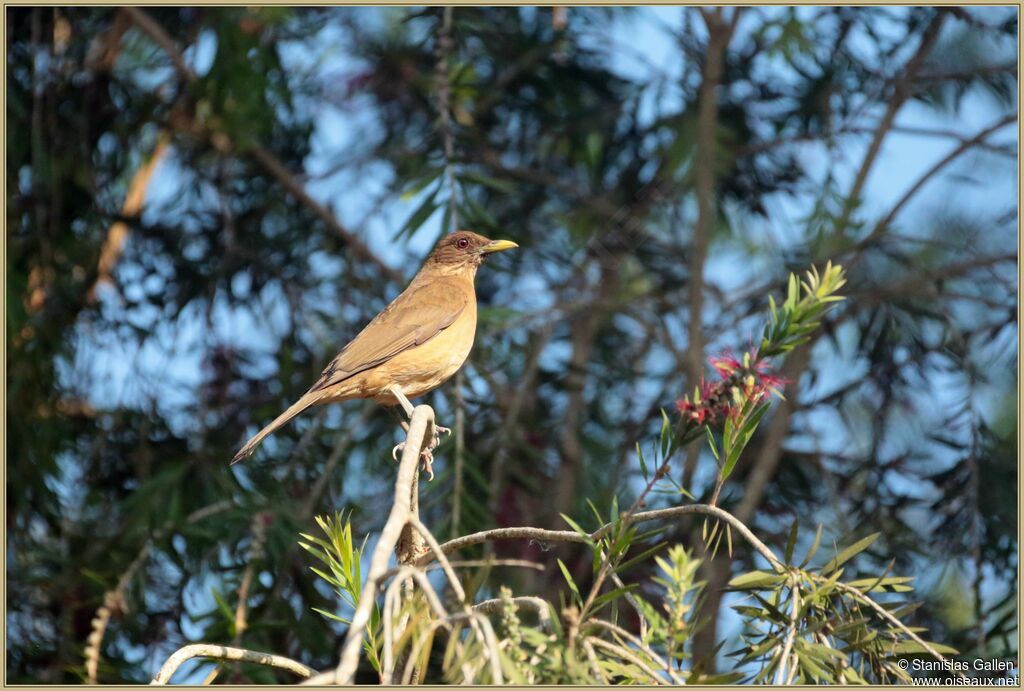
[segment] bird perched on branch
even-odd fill
[[[440,240],[408,287],[366,326],[327,366],[316,383],[296,402],[249,440],[234,457],[232,465],[250,455],[263,439],[310,406],[339,401],[371,398],[384,405],[401,404],[410,415],[412,407],[408,400],[431,391],[449,379],[464,363],[474,342],[477,314],[474,279],[478,268],[489,254],[518,247],[509,240],[491,240],[469,231],[457,231]],[[429,448],[424,456],[428,470],[431,457]],[[450,431],[437,426],[438,431]]]

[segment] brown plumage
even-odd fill
[[[390,388],[397,385],[408,399],[421,396],[443,383],[462,366],[474,342],[477,312],[474,281],[477,269],[488,254],[516,247],[515,243],[503,240],[493,241],[468,231],[458,231],[441,239],[407,288],[365,327],[327,366],[318,380],[302,397],[247,442],[232,460],[233,464],[249,456],[264,438],[312,405],[359,398],[371,398],[386,406],[399,403]]]

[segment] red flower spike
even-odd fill
[[[733,373],[742,368],[742,363],[732,356],[731,352],[727,351],[724,355],[710,358],[709,361],[712,366],[724,380],[730,377]]]
[[[702,380],[691,396],[687,396],[676,402],[677,408],[683,417],[700,425],[721,423],[726,418],[736,419],[747,401],[757,403],[773,395],[782,397],[780,390],[788,381],[771,373],[769,363],[757,357],[757,350],[752,348],[739,359],[730,352],[708,359],[722,380],[712,383]]]

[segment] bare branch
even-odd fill
[[[542,627],[546,630],[550,628],[551,622],[548,602],[539,597],[533,596],[520,596],[511,598],[512,602],[522,608],[530,609],[536,613]],[[484,614],[496,614],[501,612],[505,602],[500,597],[483,601],[473,606],[473,611]]]
[[[261,511],[254,515],[250,526],[251,542],[247,557],[247,564],[237,592],[238,598],[235,614],[235,633],[233,641],[234,645],[240,645],[245,631],[248,627],[248,605],[249,595],[255,571],[255,563],[263,557],[266,536],[267,520],[270,516],[266,513]]]
[[[709,33],[699,97],[696,130],[696,146],[693,163],[694,186],[697,204],[697,218],[693,228],[693,238],[689,261],[689,282],[687,287],[689,319],[687,340],[687,389],[698,386],[703,373],[705,348],[703,315],[704,303],[704,272],[708,248],[717,213],[716,188],[716,168],[718,116],[718,88],[722,79],[726,51],[739,15],[738,11],[733,14],[733,24],[725,24],[720,10],[713,14],[700,9]],[[689,487],[700,455],[699,446],[695,445],[688,450],[681,480],[682,487]]]
[[[637,513],[630,518],[631,522],[637,523],[697,514],[712,516],[730,525],[742,537],[779,572],[785,571],[785,567],[768,546],[760,540],[741,522],[729,513],[719,508],[701,504],[694,504]],[[528,527],[509,527],[478,532],[448,541],[440,545],[440,550],[446,554],[471,546],[494,540],[508,540],[525,539],[540,542],[568,542],[585,544],[587,539],[573,531],[551,530]],[[601,539],[614,525],[609,522],[588,536],[590,540]],[[429,554],[420,559],[420,565],[430,562]]]
[[[417,474],[420,453],[434,427],[434,412],[430,406],[421,405],[414,408],[410,422],[408,435],[402,455],[395,487],[394,503],[373,553],[367,578],[344,642],[338,667],[335,671],[336,683],[348,684],[352,682],[358,662],[364,631],[369,622],[379,583],[388,569],[388,561],[411,517],[411,488]]]
[[[884,231],[905,206],[925,184],[952,162],[969,150],[980,144],[992,134],[1006,126],[1015,123],[1017,119],[1017,113],[1013,112],[999,119],[992,125],[971,138],[963,141],[958,146],[919,177],[917,181],[910,187],[882,220],[876,226],[870,237],[875,237]]]
[[[121,217],[130,218],[138,215],[142,209],[149,183],[155,170],[166,155],[169,145],[166,133],[160,133],[156,145],[148,160],[141,164],[130,181],[121,211]],[[96,280],[89,292],[89,300],[95,299],[96,290],[102,285],[111,283],[113,271],[122,254],[129,232],[129,225],[124,220],[116,220],[110,227],[100,252]]]
[[[632,663],[638,667],[648,675],[657,685],[666,685],[667,681],[655,670],[632,651],[622,646],[616,645],[605,640],[594,636],[590,636],[585,639],[593,645],[604,649],[627,661]]]
[[[790,583],[792,600],[791,604],[789,624],[787,628],[786,635],[777,670],[774,683],[777,685],[787,683],[787,662],[797,634],[798,614],[800,607],[799,590],[795,579],[791,579]],[[794,659],[792,667],[794,672],[797,664]]]
[[[685,682],[671,666],[670,661],[663,658],[647,645],[638,637],[628,631],[617,625],[599,618],[590,617],[584,625],[591,625],[608,631],[631,643],[666,670],[667,673],[674,683],[681,685]]]
[[[164,536],[173,526],[173,522],[168,522],[148,539],[132,562],[122,575],[115,587],[104,594],[104,603],[98,610],[92,622],[92,630],[86,642],[84,657],[86,662],[87,678],[91,684],[97,683],[99,663],[103,639],[110,621],[115,614],[127,611],[126,591],[131,581],[146,562],[152,550],[153,544]],[[224,500],[194,511],[185,518],[185,524],[189,525],[234,506],[230,500]]]
[[[264,665],[286,670],[304,678],[311,678],[315,674],[314,670],[294,660],[282,656],[239,648],[209,644],[192,644],[183,647],[169,657],[151,683],[153,685],[166,685],[180,666],[190,659],[200,657]]]
[[[842,214],[837,224],[837,228],[842,228],[848,224],[885,139],[892,127],[897,114],[911,94],[911,86],[914,78],[937,41],[946,13],[944,9],[939,9],[929,25],[925,28],[918,48],[894,83],[893,93],[887,104],[886,109],[875,131],[843,206]]]

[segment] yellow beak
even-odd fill
[[[495,240],[483,246],[480,250],[482,254],[487,254],[518,248],[517,244],[508,240]]]

